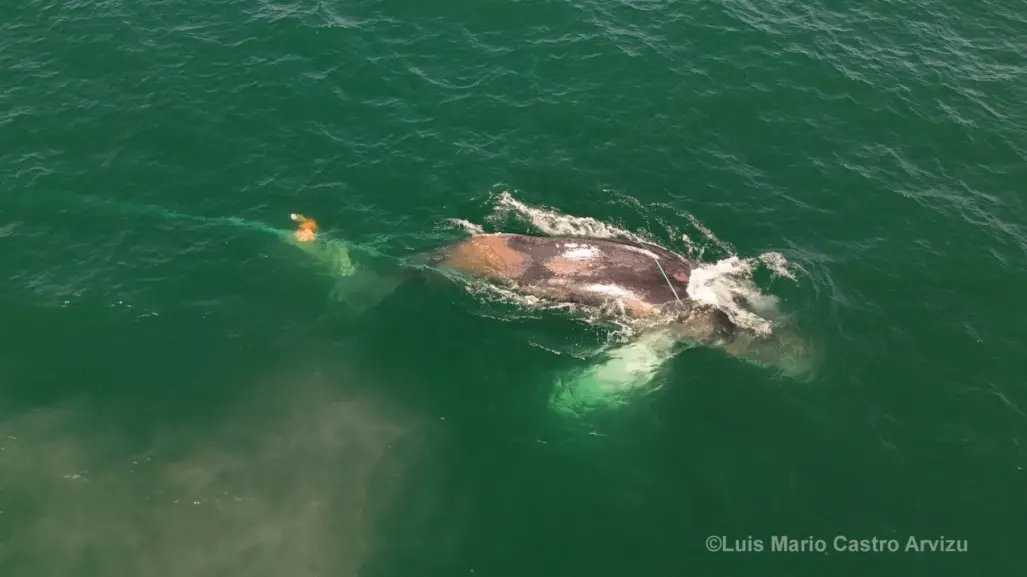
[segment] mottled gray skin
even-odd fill
[[[581,288],[590,284],[609,284],[618,286],[637,294],[643,302],[657,307],[673,303],[680,299],[687,299],[687,284],[694,263],[661,247],[606,239],[592,239],[542,238],[511,235],[506,242],[510,247],[529,257],[531,264],[518,281],[526,285],[544,285],[558,279],[572,286],[571,295],[585,302],[598,303],[602,298]],[[561,256],[576,249],[583,251],[594,251],[595,256],[580,262],[587,262],[590,266],[559,273],[551,270],[552,263],[565,259]]]
[[[684,293],[693,263],[658,246],[616,240],[567,237],[537,237],[514,234],[489,234],[476,236],[433,252],[428,259],[430,263],[441,268],[454,270],[497,281],[507,281],[528,290],[559,287],[571,298],[598,302],[596,293],[583,287],[599,284],[615,285],[633,293],[645,303],[656,306],[674,301]],[[673,292],[667,278],[675,284]],[[660,271],[661,265],[667,279]]]
[[[461,272],[511,286],[524,293],[559,302],[572,302],[598,307],[617,303],[627,315],[637,318],[650,318],[665,314],[672,309],[682,314],[694,312],[687,293],[688,280],[696,262],[654,244],[608,239],[569,237],[538,237],[514,234],[489,234],[475,236],[426,255],[426,262],[434,267]],[[725,316],[711,311],[712,318],[705,323],[711,331],[720,333],[731,325]]]

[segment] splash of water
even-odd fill
[[[711,265],[701,266],[691,272],[687,292],[689,298],[696,302],[710,305],[724,312],[736,326],[752,330],[758,334],[769,334],[772,329],[772,322],[755,311],[760,311],[770,316],[778,312],[777,299],[771,295],[763,295],[752,282],[751,275],[753,267],[752,262],[733,257],[729,257]]]
[[[471,234],[483,234],[486,232],[482,226],[463,219],[455,218],[447,219],[450,224],[463,229]]]
[[[651,243],[652,241],[626,230],[589,217],[581,217],[568,215],[552,210],[528,205],[518,200],[508,191],[503,191],[496,199],[493,213],[486,219],[492,222],[499,222],[502,218],[511,216],[524,222],[543,234],[554,236],[569,236],[599,238],[616,238]]]

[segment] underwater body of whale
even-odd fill
[[[819,364],[818,351],[791,329],[776,330],[770,335],[761,335],[735,325],[724,312],[714,307],[692,301],[687,293],[690,276],[698,263],[654,244],[604,238],[536,236],[504,233],[476,235],[422,255],[418,260],[434,268],[459,272],[511,288],[520,293],[554,302],[575,303],[635,319],[659,321],[674,339],[724,351],[731,355],[761,365],[775,368],[792,377],[806,377]]]

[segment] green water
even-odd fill
[[[1025,360],[1027,263],[1027,8],[1015,2],[692,2],[605,0],[478,2],[28,2],[0,8],[0,576],[446,576],[505,577],[1022,575],[1027,558],[1027,364]],[[607,333],[558,312],[513,311],[446,283],[411,283],[359,315],[340,305],[346,280],[283,237],[300,211],[371,260],[404,257],[464,235],[450,218],[515,232],[530,228],[522,219],[490,220],[505,189],[526,205],[627,229],[707,262],[779,252],[798,272],[794,282],[758,271],[753,280],[797,316],[827,352],[815,380],[800,384],[705,348],[686,349],[659,368],[647,395],[574,419],[551,408],[555,376],[590,366]],[[900,552],[838,552],[838,537],[899,540]],[[827,553],[770,552],[772,536],[826,540]],[[905,552],[909,537],[964,540],[967,552]],[[738,548],[762,540],[764,551],[709,552],[711,534]]]

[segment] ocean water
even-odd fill
[[[25,1],[0,8],[0,576],[616,577],[700,575],[827,576],[1013,576],[1027,564],[1027,291],[1027,7],[1017,2],[685,2],[625,0],[197,2]],[[824,354],[814,378],[797,380],[703,347],[669,349],[629,330],[455,282],[408,283],[386,292],[379,273],[410,255],[465,237],[468,230],[641,237],[701,260],[709,282],[694,294],[734,288],[794,317]],[[564,393],[590,373],[634,383],[588,410],[570,410]],[[288,242],[291,212],[315,217],[334,244],[317,253]],[[804,551],[776,551],[784,537]],[[353,295],[377,294],[355,310]]]

